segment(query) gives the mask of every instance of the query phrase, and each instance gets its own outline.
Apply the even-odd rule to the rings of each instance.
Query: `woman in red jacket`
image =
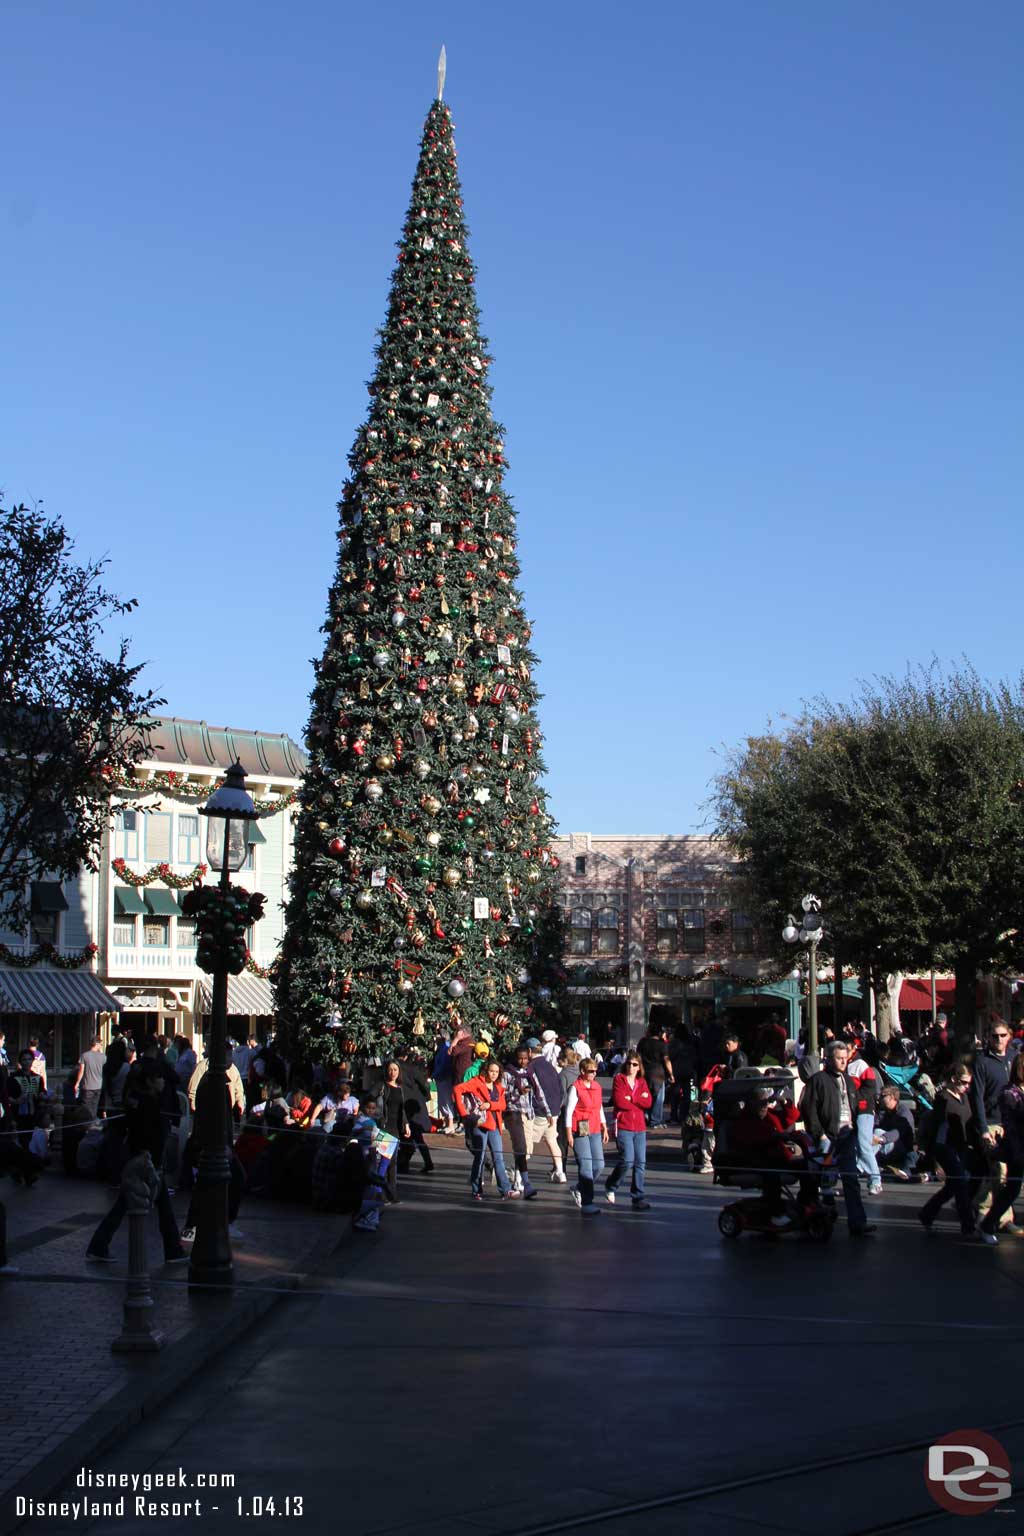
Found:
[[[623,1070],[614,1077],[612,1090],[613,1104],[616,1114],[616,1137],[618,1149],[618,1163],[604,1184],[608,1202],[615,1204],[615,1190],[627,1172],[631,1175],[632,1208],[638,1211],[649,1210],[650,1206],[644,1195],[646,1156],[646,1124],[644,1111],[651,1108],[653,1101],[652,1092],[643,1075],[641,1057],[631,1050],[623,1063]]]
[[[603,1147],[609,1140],[603,1105],[602,1089],[598,1083],[596,1062],[592,1056],[582,1059],[579,1076],[569,1090],[565,1112],[568,1147],[574,1151],[578,1168],[578,1183],[572,1197],[585,1215],[595,1215],[600,1213],[594,1202],[594,1184],[604,1167]]]
[[[464,1082],[454,1084],[453,1095],[457,1110],[470,1131],[473,1156],[470,1180],[473,1200],[482,1200],[482,1177],[486,1152],[490,1150],[502,1199],[518,1198],[518,1194],[512,1191],[504,1163],[502,1143],[502,1124],[507,1101],[501,1078],[501,1065],[493,1057],[483,1062],[479,1075]]]

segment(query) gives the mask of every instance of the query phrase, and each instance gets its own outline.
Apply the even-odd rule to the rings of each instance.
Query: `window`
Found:
[[[171,861],[171,828],[172,818],[170,813],[154,812],[146,812],[145,817],[145,858],[151,865]]]
[[[138,812],[123,808],[119,811],[115,827],[115,834],[119,855],[129,861],[138,860],[139,853]]]
[[[133,948],[136,942],[137,920],[136,915],[116,914],[113,923],[112,931],[114,947]]]
[[[686,910],[682,911],[684,946],[684,951],[689,954],[703,954],[705,950],[705,917],[703,908]]]
[[[750,954],[754,952],[754,944],[753,921],[749,914],[733,911],[731,915],[732,945],[734,954]]]
[[[155,916],[147,913],[144,919],[143,928],[143,946],[147,948],[169,948],[170,918]]]
[[[586,876],[586,856],[576,856],[575,861],[575,873],[579,876]]]
[[[674,910],[659,910],[657,918],[657,933],[656,948],[659,953],[673,953],[678,951],[678,912]]]
[[[198,814],[182,814],[178,815],[177,862],[193,868],[200,860],[200,824]]]
[[[32,882],[30,888],[30,930],[33,943],[37,945],[57,945],[60,913],[67,910],[68,905],[59,882]]]
[[[613,955],[618,953],[619,947],[618,910],[607,908],[597,912],[597,953],[604,955]]]
[[[56,945],[57,941],[59,916],[57,912],[33,910],[31,914],[31,935],[33,943],[37,945],[47,944]]]
[[[571,918],[571,954],[576,955],[589,955],[592,951],[592,934],[591,930],[592,916],[590,909],[580,907],[572,911]]]
[[[197,926],[195,918],[178,918],[176,929],[176,946],[179,950],[195,948],[197,941]]]

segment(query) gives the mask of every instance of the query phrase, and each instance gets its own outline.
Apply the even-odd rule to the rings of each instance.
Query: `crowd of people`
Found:
[[[418,1159],[423,1176],[434,1172],[428,1131],[465,1138],[470,1198],[479,1202],[492,1184],[501,1200],[534,1200],[540,1161],[551,1184],[564,1185],[584,1216],[627,1197],[632,1211],[650,1210],[646,1189],[647,1137],[679,1126],[697,1173],[714,1171],[714,1086],[758,1066],[768,1087],[752,1085],[730,1139],[761,1171],[765,1200],[776,1209],[784,1177],[800,1177],[801,1198],[815,1199],[819,1182],[810,1167],[825,1162],[842,1188],[851,1234],[870,1234],[862,1188],[877,1196],[886,1181],[935,1183],[919,1217],[930,1231],[944,1207],[952,1204],[962,1229],[994,1247],[1002,1234],[1024,1235],[1013,1217],[1024,1174],[1024,1032],[993,1016],[984,1041],[964,1052],[942,1014],[919,1042],[895,1031],[884,1049],[860,1023],[825,1029],[819,1058],[771,1017],[745,1043],[727,1019],[665,1032],[653,1023],[633,1048],[558,1037],[554,1029],[526,1037],[504,1060],[464,1029],[438,1040],[427,1057],[400,1049],[393,1060],[362,1059],[353,1047],[338,1065],[288,1065],[271,1040],[231,1042],[227,1076],[232,1126],[230,1214],[232,1238],[243,1239],[237,1219],[245,1195],[310,1204],[317,1211],[366,1215],[367,1204],[400,1205],[401,1179]],[[157,1206],[166,1263],[183,1262],[194,1233],[194,1209],[179,1228],[169,1199],[173,1189],[193,1190],[201,1152],[195,1126],[209,1067],[184,1036],[148,1036],[137,1044],[127,1027],[105,1044],[98,1034],[59,1088],[52,1086],[38,1041],[31,1041],[11,1064],[0,1038],[0,1169],[31,1190],[47,1164],[55,1098],[62,1098],[61,1156],[65,1172],[117,1181],[127,1158],[148,1151],[161,1182]],[[86,1256],[103,1263],[125,1210],[119,1199],[91,1237]],[[7,1264],[0,1229],[0,1268]]]

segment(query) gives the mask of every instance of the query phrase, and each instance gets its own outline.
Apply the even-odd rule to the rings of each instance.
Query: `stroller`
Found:
[[[774,1207],[764,1195],[765,1175],[751,1167],[751,1154],[730,1149],[730,1128],[752,1094],[771,1093],[774,1102],[793,1102],[793,1074],[783,1071],[739,1077],[719,1082],[714,1090],[715,1145],[713,1159],[716,1181],[724,1186],[762,1191],[759,1195],[744,1196],[724,1207],[717,1218],[720,1234],[735,1240],[744,1230],[780,1236],[790,1232],[804,1233],[817,1242],[829,1241],[838,1216],[834,1205],[824,1204],[816,1194],[809,1199],[794,1191],[794,1185],[814,1170],[823,1169],[831,1159],[817,1154],[804,1134],[793,1131],[786,1144],[793,1147],[792,1165],[765,1170],[781,1182],[781,1205]]]

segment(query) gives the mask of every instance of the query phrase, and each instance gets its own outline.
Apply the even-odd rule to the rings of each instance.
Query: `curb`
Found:
[[[62,1444],[43,1457],[21,1480],[5,1491],[0,1519],[0,1536],[7,1536],[25,1526],[31,1517],[15,1515],[18,1495],[36,1500],[50,1497],[79,1468],[106,1451],[129,1430],[152,1416],[203,1367],[217,1358],[284,1299],[284,1295],[240,1289],[227,1296],[212,1296],[196,1300],[206,1313],[202,1321],[171,1336],[161,1354],[138,1362],[147,1367],[145,1376],[126,1383],[82,1425],[71,1432]],[[312,1244],[301,1261],[304,1269],[276,1276],[275,1284],[288,1292],[299,1292],[305,1279],[352,1239],[352,1226],[346,1223],[340,1232],[325,1233]]]

